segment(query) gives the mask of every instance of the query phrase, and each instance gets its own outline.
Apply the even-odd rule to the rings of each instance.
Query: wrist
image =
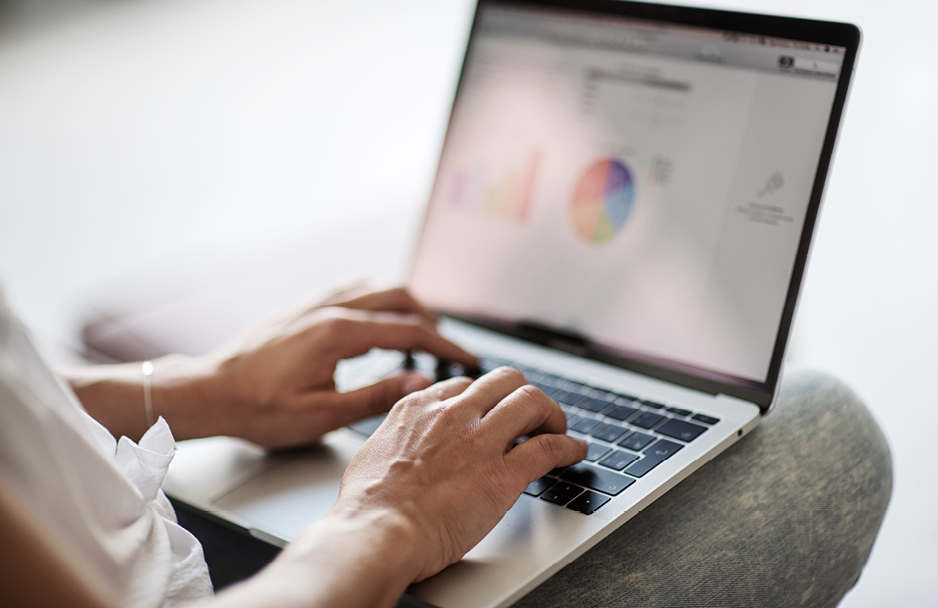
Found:
[[[223,427],[227,418],[219,415],[219,403],[223,400],[216,385],[216,367],[208,358],[179,355],[169,355],[152,361],[153,371],[151,378],[151,396],[153,417],[165,417],[177,441],[227,433]]]
[[[174,355],[152,360],[153,370],[149,380],[149,396],[153,421],[161,415],[168,421],[175,437],[181,439],[205,436],[211,427],[213,403],[217,401],[213,396],[213,364],[205,359]],[[146,404],[147,399],[142,362],[124,364],[91,366],[68,370],[63,373],[87,412],[107,428],[116,437],[127,436],[138,441],[150,425]]]
[[[409,520],[392,510],[348,511],[336,506],[328,514],[305,530],[258,578],[256,582],[268,588],[277,587],[281,592],[277,604],[283,606],[304,606],[393,607],[418,573],[415,531]]]

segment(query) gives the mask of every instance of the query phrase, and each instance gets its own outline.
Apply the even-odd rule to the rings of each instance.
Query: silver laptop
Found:
[[[485,366],[514,365],[563,406],[571,434],[590,442],[589,460],[535,480],[493,531],[460,562],[408,590],[410,594],[441,608],[506,607],[578,556],[757,425],[772,406],[812,236],[859,45],[859,31],[852,25],[613,1],[480,0],[409,283],[414,294],[445,316],[441,331],[483,358]],[[182,443],[164,486],[171,495],[249,530],[254,535],[282,546],[331,507],[345,466],[381,419],[372,419],[331,433],[312,448],[273,455],[238,439],[218,438]],[[451,375],[450,365],[423,357],[377,351],[340,365],[336,380],[345,389],[363,385],[405,366]]]

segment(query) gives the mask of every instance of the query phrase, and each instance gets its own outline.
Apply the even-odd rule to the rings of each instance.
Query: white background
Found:
[[[7,1],[0,16],[0,279],[13,305],[60,359],[74,343],[83,305],[106,288],[185,272],[197,261],[268,257],[294,246],[310,247],[350,230],[359,239],[395,218],[415,217],[426,195],[456,76],[469,15],[467,0],[319,0],[148,0],[100,2]],[[820,226],[791,352],[793,362],[830,371],[847,381],[869,403],[892,445],[896,477],[893,501],[866,572],[843,606],[935,606],[938,602],[938,534],[936,474],[938,417],[933,377],[938,358],[938,191],[934,169],[938,164],[938,3],[931,0],[791,0],[727,0],[724,6],[852,21],[864,27],[865,43]],[[388,260],[403,253],[365,250],[362,259]],[[336,261],[320,249],[323,264]]]

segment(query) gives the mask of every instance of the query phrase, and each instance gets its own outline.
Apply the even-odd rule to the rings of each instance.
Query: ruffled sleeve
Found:
[[[145,433],[138,444],[126,437],[121,437],[117,444],[115,463],[128,479],[141,493],[147,503],[155,500],[175,453],[175,441],[165,418],[159,417],[158,421]]]

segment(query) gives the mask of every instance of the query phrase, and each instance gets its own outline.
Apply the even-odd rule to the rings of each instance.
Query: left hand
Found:
[[[255,329],[207,358],[212,362],[203,393],[211,396],[202,412],[192,414],[203,428],[188,430],[169,420],[179,437],[223,434],[245,438],[267,447],[287,447],[313,442],[325,433],[365,417],[386,411],[404,395],[430,386],[429,380],[413,372],[404,373],[354,391],[341,393],[336,390],[333,377],[338,361],[367,353],[372,347],[403,350],[419,349],[441,358],[472,366],[477,363],[476,358],[440,335],[436,329],[436,317],[403,289],[369,292],[360,288],[339,294],[319,304],[283,315]]]

